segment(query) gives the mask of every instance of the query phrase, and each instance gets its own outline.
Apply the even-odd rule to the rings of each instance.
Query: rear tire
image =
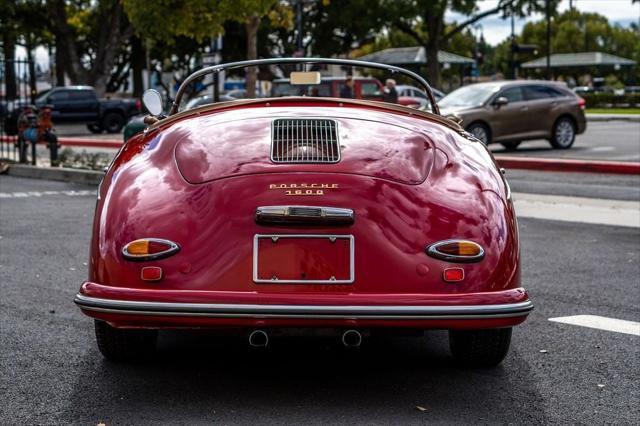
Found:
[[[554,124],[552,131],[552,137],[550,142],[553,148],[560,149],[569,149],[574,144],[576,133],[576,126],[572,119],[568,117],[560,117]]]
[[[504,142],[500,144],[508,151],[513,151],[517,150],[517,149],[521,143],[521,141],[518,141],[514,142]]]
[[[115,328],[103,321],[95,320],[95,334],[98,347],[103,356],[109,360],[119,362],[144,360],[150,357],[155,351],[157,336],[157,330],[139,329],[121,329]]]
[[[487,368],[496,366],[504,359],[509,350],[512,332],[512,328],[504,328],[500,329],[458,330],[449,330],[449,339],[450,349],[455,360],[460,364],[467,367],[482,368]]]
[[[89,123],[91,124],[87,124],[87,128],[90,132],[95,134],[99,134],[103,132],[103,129],[101,125],[94,123]]]
[[[102,127],[109,133],[119,133],[122,129],[125,123],[124,117],[120,113],[110,112],[112,113],[107,113],[104,117],[102,121]]]
[[[485,125],[481,123],[472,123],[466,130],[474,136],[479,140],[485,145],[491,144],[491,136],[489,128]]]

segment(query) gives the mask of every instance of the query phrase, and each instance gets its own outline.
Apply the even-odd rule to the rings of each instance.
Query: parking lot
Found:
[[[640,335],[555,322],[548,319],[587,314],[617,320],[638,321],[640,317],[640,177],[536,172],[509,170],[509,176],[516,201],[523,252],[523,281],[537,307],[524,325],[515,329],[511,352],[501,366],[488,370],[468,370],[455,367],[449,356],[445,331],[428,332],[425,337],[381,338],[366,341],[358,350],[348,351],[332,339],[275,338],[267,350],[256,351],[248,349],[245,338],[198,333],[163,332],[157,359],[144,364],[123,365],[106,362],[95,347],[92,321],[80,313],[71,301],[87,273],[87,254],[95,197],[95,187],[0,176],[0,315],[1,341],[0,424],[124,424],[131,423],[194,424],[217,423],[302,424],[451,424],[594,423],[633,424],[640,414]],[[594,203],[615,217],[617,200],[638,219],[622,226],[584,223],[589,213],[573,218],[563,217],[562,204],[555,197],[599,200]],[[552,219],[541,219],[522,201],[540,196]]]

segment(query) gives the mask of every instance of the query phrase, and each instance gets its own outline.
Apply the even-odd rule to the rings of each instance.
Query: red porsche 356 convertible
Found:
[[[173,328],[230,328],[246,334],[252,346],[266,346],[274,331],[324,329],[348,346],[356,346],[376,331],[448,329],[453,357],[467,366],[498,365],[508,352],[512,327],[523,322],[533,307],[520,282],[518,229],[508,184],[485,146],[454,122],[441,116],[428,83],[416,73],[393,66],[341,59],[288,58],[238,62],[204,68],[185,79],[167,116],[163,116],[160,94],[145,93],[149,127],[125,144],[107,171],[99,190],[90,256],[89,276],[74,300],[81,310],[94,319],[98,348],[108,359],[125,360],[148,356],[155,348],[158,330]],[[219,102],[179,111],[187,86],[206,75],[250,66],[280,67],[300,95]],[[306,69],[326,64],[342,71],[382,73],[423,88],[431,103],[431,113],[394,104],[350,98],[348,89],[341,91],[342,98],[319,97],[312,86],[321,82],[321,72]]]

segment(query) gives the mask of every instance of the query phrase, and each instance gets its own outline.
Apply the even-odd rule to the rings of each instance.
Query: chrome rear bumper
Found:
[[[77,294],[74,301],[80,308],[86,311],[132,315],[226,318],[267,318],[336,319],[388,319],[392,320],[441,319],[480,319],[522,317],[527,315],[533,310],[533,303],[529,300],[523,302],[508,304],[455,306],[381,306],[369,305],[365,306],[317,305],[278,305],[232,304],[178,303],[116,300],[96,298]]]

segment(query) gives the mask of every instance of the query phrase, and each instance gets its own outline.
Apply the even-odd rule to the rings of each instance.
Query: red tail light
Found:
[[[443,277],[444,281],[449,282],[458,282],[464,280],[464,269],[462,268],[448,268],[443,271]]]
[[[578,97],[578,104],[580,108],[580,109],[584,110],[586,106],[586,102],[584,98]]]
[[[135,104],[136,109],[140,111],[142,110],[142,105],[140,99],[136,99]]]
[[[158,267],[143,267],[141,270],[141,279],[145,281],[160,281],[162,278],[163,273],[162,268]]]

